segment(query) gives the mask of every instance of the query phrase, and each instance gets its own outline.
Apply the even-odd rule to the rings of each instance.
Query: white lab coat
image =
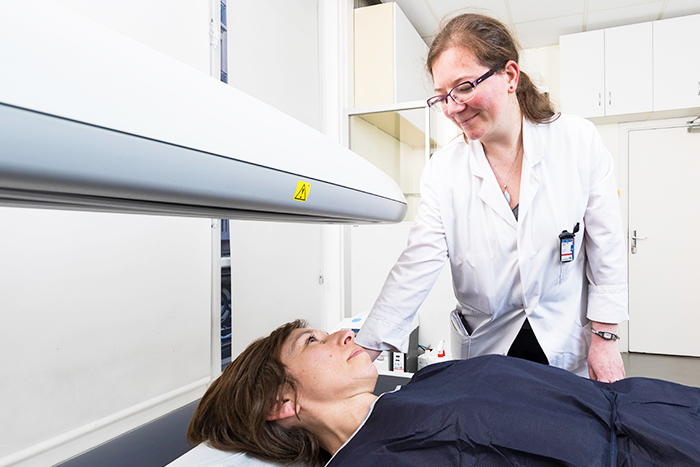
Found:
[[[551,124],[523,123],[523,156],[518,221],[513,215],[486,160],[481,142],[466,143],[461,137],[433,155],[421,177],[421,199],[415,224],[410,233],[407,247],[391,271],[381,293],[357,338],[358,344],[374,349],[407,351],[407,337],[413,317],[435,282],[444,263],[449,257],[457,306],[451,314],[453,356],[467,358],[487,354],[506,354],[526,317],[551,365],[587,376],[586,358],[590,341],[590,321],[617,323],[628,320],[628,305],[625,240],[612,158],[592,123],[579,117],[563,115]],[[571,233],[578,222],[581,228],[575,236],[574,261],[561,263],[559,234],[566,229]],[[470,331],[464,328],[457,313],[465,315]]]

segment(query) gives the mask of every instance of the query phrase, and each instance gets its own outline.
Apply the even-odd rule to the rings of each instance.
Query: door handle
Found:
[[[636,244],[637,240],[644,240],[648,238],[646,237],[638,237],[637,235],[637,231],[633,229],[633,233],[631,239],[632,240],[631,251],[632,255],[637,253],[637,246]]]

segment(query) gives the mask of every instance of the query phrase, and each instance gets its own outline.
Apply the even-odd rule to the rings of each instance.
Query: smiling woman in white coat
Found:
[[[624,378],[624,367],[616,344],[618,323],[628,320],[628,302],[625,243],[613,162],[593,124],[579,117],[555,114],[549,100],[518,67],[518,44],[503,24],[484,15],[464,14],[449,21],[432,42],[426,65],[434,80],[436,95],[427,102],[459,127],[464,135],[433,155],[421,177],[421,203],[405,250],[391,271],[381,293],[356,340],[374,357],[382,350],[405,351],[412,319],[449,258],[457,306],[450,314],[452,351],[454,357],[468,358],[488,354],[510,355],[558,367],[608,383]]]

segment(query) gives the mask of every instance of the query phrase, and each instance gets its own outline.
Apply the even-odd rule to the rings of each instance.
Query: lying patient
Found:
[[[372,394],[378,374],[368,355],[355,344],[352,331],[340,331],[330,335],[307,327],[301,320],[286,324],[248,347],[211,386],[199,404],[188,429],[188,440],[194,444],[204,442],[215,449],[243,451],[272,462],[322,464],[334,455],[327,466],[530,466],[700,466],[700,389],[644,378],[631,378],[612,383],[598,383],[557,368],[502,356],[488,356],[431,365],[418,372],[407,386],[378,398]]]

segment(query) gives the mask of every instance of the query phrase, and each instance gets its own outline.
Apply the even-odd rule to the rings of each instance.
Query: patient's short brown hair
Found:
[[[225,451],[242,451],[267,461],[286,463],[302,462],[311,465],[324,463],[331,456],[320,447],[317,439],[308,431],[300,428],[286,428],[266,418],[272,411],[278,398],[282,399],[284,393],[290,389],[296,395],[297,390],[295,381],[288,375],[280,357],[282,346],[293,330],[308,327],[306,322],[297,320],[279,327],[268,336],[257,340],[251,344],[233,361],[228,365],[220,377],[213,382],[202,398],[194,414],[187,431],[187,440],[192,444],[206,443],[210,447]]]

